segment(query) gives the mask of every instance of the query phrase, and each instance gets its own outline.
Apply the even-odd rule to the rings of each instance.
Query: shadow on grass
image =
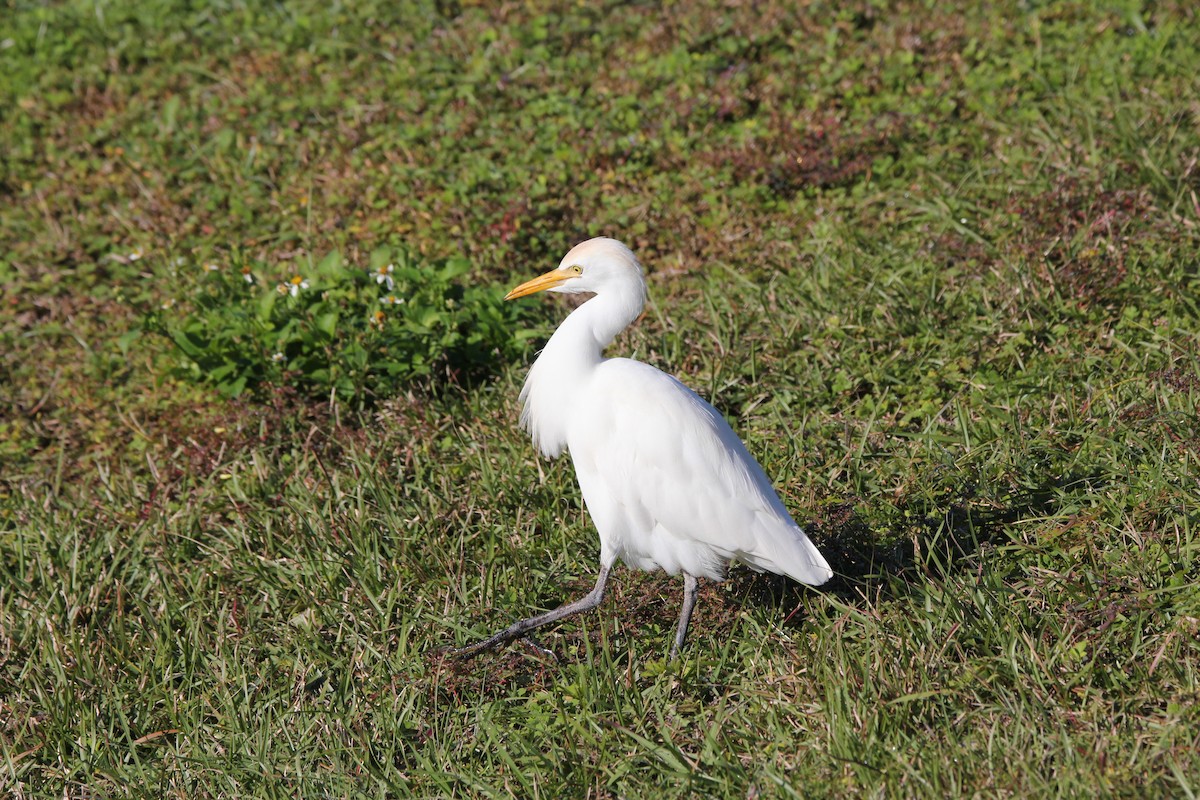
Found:
[[[1071,475],[1050,481],[1015,497],[1002,506],[976,501],[968,496],[937,509],[927,509],[909,516],[914,521],[893,535],[881,534],[856,512],[852,503],[832,504],[805,526],[831,565],[835,577],[819,589],[851,605],[869,597],[876,601],[904,597],[925,583],[985,569],[982,555],[989,549],[1010,541],[1005,529],[1021,520],[1054,515],[1065,488],[1085,486],[1092,492],[1103,486],[1103,477]],[[799,609],[811,589],[783,576],[738,569],[730,574],[731,594],[745,606],[766,606],[782,610]],[[804,617],[793,612],[785,623],[791,626],[803,625]]]

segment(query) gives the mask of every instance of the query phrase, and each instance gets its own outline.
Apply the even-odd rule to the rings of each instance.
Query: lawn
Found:
[[[16,798],[415,797],[1195,797],[1200,787],[1200,19],[1191,2],[799,3],[297,2],[288,4],[0,0],[0,794]],[[567,461],[543,461],[517,426],[517,394],[536,349],[571,306],[560,297],[501,302],[503,291],[555,265],[572,244],[596,234],[624,239],[647,265],[652,303],[612,348],[679,376],[727,416],[837,573],[820,591],[736,567],[725,584],[705,584],[682,658],[668,661],[682,581],[618,568],[601,609],[538,633],[549,655],[519,643],[461,664],[441,652],[588,591],[600,549]]]

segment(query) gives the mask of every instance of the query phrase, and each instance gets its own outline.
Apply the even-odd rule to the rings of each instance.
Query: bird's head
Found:
[[[643,298],[645,294],[645,284],[641,265],[629,247],[614,239],[601,237],[588,240],[572,248],[562,260],[557,268],[512,289],[504,299],[509,300],[544,291],[573,294],[580,293],[600,293],[613,290],[636,293]]]

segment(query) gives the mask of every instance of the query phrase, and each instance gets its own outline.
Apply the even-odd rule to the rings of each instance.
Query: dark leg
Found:
[[[580,599],[534,617],[518,621],[507,628],[486,639],[448,652],[452,658],[469,659],[483,651],[497,647],[518,638],[539,627],[594,608],[602,602],[609,570],[609,566],[602,566],[594,589],[588,594]]]
[[[684,595],[682,608],[671,656],[672,661],[677,658],[685,640],[693,610],[696,604],[698,592],[698,580],[693,576],[684,572]]]

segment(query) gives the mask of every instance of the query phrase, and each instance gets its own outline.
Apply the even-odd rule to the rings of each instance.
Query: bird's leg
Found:
[[[539,627],[594,608],[602,602],[610,567],[602,564],[595,587],[592,591],[580,599],[527,619],[519,620],[505,629],[484,640],[450,651],[449,655],[454,658],[469,659],[483,651],[497,647],[518,638]]]
[[[685,572],[684,577],[684,598],[676,635],[671,655],[671,660],[676,659],[683,646],[688,629],[692,613],[697,601],[698,589],[698,582],[695,577]]]

